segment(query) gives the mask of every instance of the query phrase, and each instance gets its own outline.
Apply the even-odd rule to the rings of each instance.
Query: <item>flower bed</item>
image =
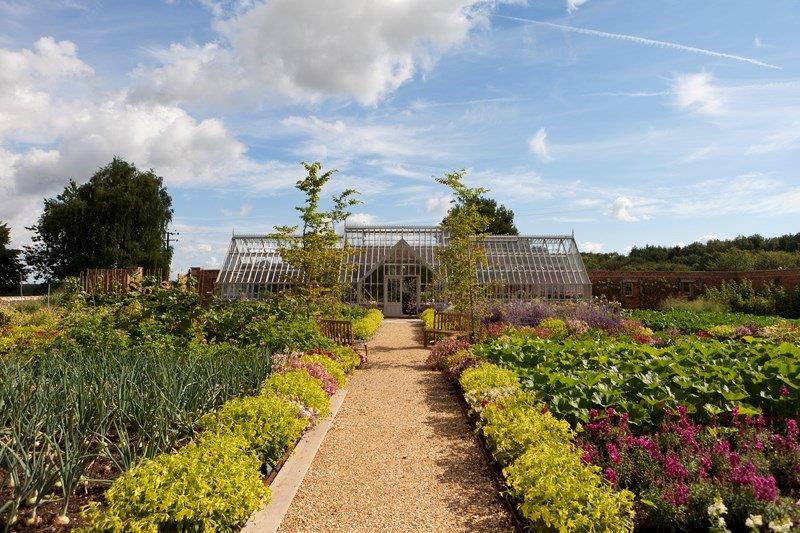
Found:
[[[196,461],[204,454],[192,450],[213,446],[197,435],[230,434],[234,425],[249,444],[242,450],[269,469],[288,440],[292,443],[309,422],[329,413],[328,393],[335,393],[341,380],[359,364],[359,356],[349,348],[336,346],[322,336],[315,322],[296,310],[291,301],[243,302],[203,310],[194,292],[156,285],[123,295],[92,296],[76,293],[60,298],[60,306],[50,309],[33,306],[12,311],[4,309],[0,317],[0,485],[0,527],[14,520],[14,529],[46,529],[55,525],[83,525],[78,510],[89,503],[102,501],[105,490],[114,478],[128,479],[127,474],[148,461],[180,449],[178,459],[166,460],[134,479],[157,481],[154,473],[170,465],[200,472],[205,478],[222,471]],[[272,354],[285,350],[302,350],[273,380],[267,378],[277,361]],[[219,464],[246,485],[241,469],[247,460]],[[165,502],[176,497],[203,498],[195,486],[184,493],[164,494]],[[219,516],[197,514],[192,519],[218,529]],[[267,427],[275,428],[277,440],[260,441],[255,437]],[[131,523],[147,520],[141,507],[129,510]],[[305,352],[316,362],[300,361]],[[224,493],[228,488],[212,484]]]
[[[262,476],[270,471],[289,448],[297,442],[304,431],[323,413],[330,413],[330,400],[323,388],[325,382],[335,380],[332,376],[316,377],[292,359],[286,362],[286,369],[270,376],[262,386],[260,395],[233,399],[203,417],[197,444],[191,444],[172,454],[163,454],[139,463],[116,480],[108,491],[105,507],[95,502],[83,512],[91,530],[113,531],[132,530],[198,530],[233,531],[240,527],[253,512],[269,500],[269,489],[263,486]],[[320,367],[343,373],[337,362],[324,355],[313,355],[313,359],[327,358],[325,365],[315,362]]]
[[[479,418],[478,429],[504,470],[507,485],[534,528],[565,526],[566,530],[587,530],[601,523],[599,530],[676,531],[787,531],[800,522],[800,439],[796,417],[800,409],[800,332],[794,323],[782,321],[743,324],[739,315],[732,316],[730,324],[706,322],[701,330],[654,332],[640,323],[611,311],[595,312],[583,307],[582,316],[594,316],[594,326],[575,317],[574,308],[567,306],[557,313],[541,312],[541,308],[527,303],[516,316],[526,317],[517,328],[500,321],[507,313],[486,321],[484,340],[470,348],[445,339],[432,348],[431,363],[459,379],[467,401]],[[595,513],[591,527],[585,517]]]
[[[583,463],[581,452],[572,442],[572,434],[567,424],[556,420],[530,393],[522,392],[514,373],[492,364],[482,363],[462,371],[459,381],[466,399],[478,416],[478,427],[494,456],[502,466],[509,492],[519,503],[521,513],[531,524],[533,529],[550,529],[562,531],[586,530],[616,532],[629,531],[632,525],[631,494],[625,491],[616,492],[603,480],[599,468]]]

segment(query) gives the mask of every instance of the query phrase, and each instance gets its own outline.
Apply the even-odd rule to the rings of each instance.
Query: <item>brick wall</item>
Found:
[[[200,267],[191,267],[188,274],[196,279],[197,281],[196,289],[201,296],[204,302],[210,301],[213,297],[217,278],[219,274],[219,269],[204,269]]]
[[[601,271],[588,271],[593,287],[593,296],[603,296],[619,301],[627,308],[651,308],[657,306],[658,302],[668,296],[692,298],[701,295],[707,286],[718,286],[724,281],[735,281],[740,282],[746,279],[750,280],[754,287],[759,288],[769,283],[782,286],[791,291],[800,285],[800,269],[782,269],[778,270],[749,271],[745,272],[719,271],[689,272]]]

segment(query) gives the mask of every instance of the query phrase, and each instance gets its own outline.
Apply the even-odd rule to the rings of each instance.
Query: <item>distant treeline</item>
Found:
[[[582,253],[587,270],[696,271],[721,270],[726,271],[742,271],[787,268],[800,268],[800,233],[767,238],[757,234],[748,237],[742,236],[727,240],[711,240],[704,244],[698,242],[685,246],[666,247],[649,245],[641,248],[635,247],[627,255],[615,253]]]

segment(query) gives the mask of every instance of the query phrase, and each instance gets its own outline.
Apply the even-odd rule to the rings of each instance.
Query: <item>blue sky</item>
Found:
[[[81,181],[116,154],[163,176],[175,201],[175,229],[180,232],[174,268],[183,271],[191,265],[219,266],[232,231],[262,233],[295,219],[292,207],[302,199],[292,188],[301,173],[300,161],[318,160],[339,171],[330,191],[353,186],[363,193],[354,221],[365,223],[437,223],[449,203],[447,193],[431,178],[451,169],[467,168],[471,183],[492,189],[491,195],[515,211],[518,227],[525,233],[567,233],[573,230],[585,250],[626,251],[633,245],[682,243],[754,233],[773,235],[800,231],[800,6],[796,1],[744,2],[573,0],[488,2],[472,0],[324,0],[99,2],[86,0],[0,1],[0,219],[12,223],[16,245],[30,238],[23,227],[36,221],[43,197],[55,195],[71,178]]]

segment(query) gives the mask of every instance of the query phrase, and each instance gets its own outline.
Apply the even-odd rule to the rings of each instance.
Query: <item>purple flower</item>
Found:
[[[782,397],[787,397],[790,395],[790,391],[789,390],[786,386],[782,386],[779,390],[779,395]]]

